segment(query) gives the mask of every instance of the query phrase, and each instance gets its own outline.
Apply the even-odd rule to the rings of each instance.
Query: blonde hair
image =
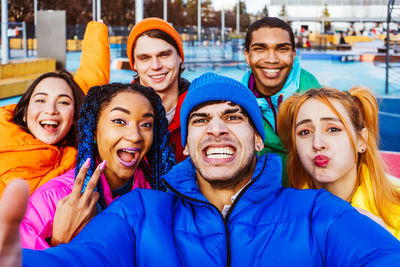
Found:
[[[314,188],[312,177],[308,174],[302,165],[296,149],[295,136],[295,126],[296,118],[300,108],[305,101],[312,98],[320,101],[326,104],[338,117],[343,123],[352,143],[357,164],[357,184],[366,189],[367,186],[365,178],[362,174],[361,167],[363,162],[368,168],[371,178],[371,182],[374,198],[368,200],[367,206],[371,207],[374,203],[379,217],[381,217],[387,225],[393,227],[395,223],[393,214],[392,205],[400,205],[400,193],[391,183],[386,176],[384,169],[384,165],[378,150],[379,135],[378,116],[378,104],[376,99],[372,94],[369,89],[362,87],[353,87],[347,92],[342,91],[332,88],[325,87],[320,89],[312,89],[307,91],[303,94],[295,94],[284,101],[279,108],[277,123],[277,130],[287,154],[287,169],[289,181],[289,185],[296,188]],[[360,132],[365,127],[368,131],[368,137],[365,141],[366,145],[366,149],[364,153],[357,153],[355,142],[352,137],[350,127],[354,128],[356,134],[361,138]],[[346,110],[352,125],[348,125],[341,114],[334,107],[330,100],[335,100],[342,104]],[[354,193],[357,188],[353,188]]]

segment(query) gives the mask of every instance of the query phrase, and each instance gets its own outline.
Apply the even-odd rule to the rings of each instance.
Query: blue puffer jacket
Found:
[[[224,220],[218,209],[209,203],[200,192],[195,180],[195,171],[189,158],[175,166],[166,176],[166,184],[172,192],[168,193],[145,189],[135,190],[114,201],[107,209],[92,220],[71,243],[42,251],[23,250],[23,266],[194,266],[208,267],[215,266],[360,266],[366,264],[381,266],[395,266],[400,263],[400,242],[371,220],[355,211],[349,204],[322,190],[299,190],[280,187],[281,166],[279,157],[269,153],[267,161],[265,156],[259,157],[252,181],[241,191]]]

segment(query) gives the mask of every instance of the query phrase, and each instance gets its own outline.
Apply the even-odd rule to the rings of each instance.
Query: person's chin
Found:
[[[232,166],[209,166],[207,172],[209,179],[216,179],[220,180],[225,178],[222,177],[230,177],[229,173],[230,174],[232,170]]]
[[[223,172],[208,172],[204,174],[203,179],[216,188],[220,188],[221,189],[230,187],[234,184],[237,177],[235,176],[233,172],[229,172],[225,171]]]
[[[44,143],[49,145],[53,145],[58,143],[60,140],[57,138],[37,138],[40,140]]]
[[[152,84],[148,86],[152,88],[157,92],[160,92],[165,90],[167,88],[167,84],[166,81],[161,82],[163,83],[150,83]]]
[[[270,91],[277,90],[278,87],[279,89],[282,84],[282,81],[279,79],[272,79],[274,80],[269,79],[267,80],[265,80],[263,84],[265,88]]]

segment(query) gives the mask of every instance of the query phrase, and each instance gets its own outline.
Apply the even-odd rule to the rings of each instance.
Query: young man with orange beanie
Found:
[[[167,22],[158,18],[146,18],[134,26],[130,33],[127,44],[127,54],[131,67],[137,74],[134,82],[138,82],[142,85],[154,88],[154,89],[161,98],[169,124],[170,138],[170,143],[174,151],[177,163],[186,158],[183,154],[183,148],[181,144],[180,131],[180,109],[190,83],[185,79],[181,78],[181,74],[183,70],[182,65],[184,58],[183,46],[182,41],[177,31]]]

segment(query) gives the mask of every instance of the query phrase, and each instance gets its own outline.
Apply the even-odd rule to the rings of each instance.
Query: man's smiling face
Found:
[[[178,90],[178,79],[180,67],[182,60],[175,48],[170,44],[162,39],[152,38],[146,35],[143,35],[137,39],[134,51],[134,67],[140,79],[140,83],[145,86],[152,87],[157,93]]]
[[[251,178],[252,172],[256,161],[255,156],[256,144],[262,144],[262,140],[250,122],[247,113],[239,106],[230,102],[223,102],[210,104],[196,109],[190,113],[188,121],[188,130],[187,141],[184,152],[185,155],[189,155],[197,171],[197,179],[203,179],[211,185],[220,188],[234,187],[243,181]]]
[[[247,63],[250,67],[255,77],[256,85],[259,92],[266,96],[271,96],[279,92],[283,87],[292,68],[296,53],[292,46],[289,33],[285,30],[280,28],[270,28],[262,27],[252,33],[252,37],[249,50],[245,50],[245,58]]]

